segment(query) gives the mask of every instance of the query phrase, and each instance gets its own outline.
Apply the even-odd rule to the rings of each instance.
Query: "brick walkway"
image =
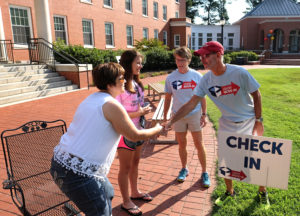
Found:
[[[174,216],[181,215],[195,215],[200,216],[205,215],[209,215],[212,207],[210,196],[215,187],[215,164],[217,152],[217,144],[214,130],[210,121],[203,131],[205,144],[207,152],[207,167],[212,181],[212,185],[209,189],[205,189],[200,186],[199,180],[201,173],[201,167],[197,158],[197,152],[193,145],[191,135],[188,135],[188,164],[190,171],[190,175],[184,183],[178,184],[175,179],[181,166],[176,144],[153,144],[145,143],[139,169],[139,185],[141,190],[150,192],[154,199],[151,203],[136,202],[141,207],[145,215],[151,216],[156,215],[170,215]],[[29,121],[36,120],[45,120],[50,121],[58,119],[64,119],[69,126],[77,107],[81,101],[96,90],[94,87],[89,90],[83,90],[33,101],[0,108],[0,133],[5,129],[14,128]],[[116,158],[113,163],[109,176],[108,176],[115,189],[115,197],[113,200],[113,215],[116,216],[128,215],[119,208],[122,202],[117,180],[119,162]],[[21,215],[12,202],[8,191],[4,191],[0,186],[0,216],[4,216]],[[5,165],[1,146],[0,155],[0,179],[1,183],[6,177]],[[145,85],[151,82],[157,82],[165,80],[166,76],[161,76],[143,79]],[[169,139],[174,136],[174,132],[170,132],[167,138],[162,137],[161,139]],[[262,68],[267,66],[249,66],[246,68]],[[146,116],[147,120],[151,118],[152,113]],[[157,104],[156,102],[151,104],[154,108]]]

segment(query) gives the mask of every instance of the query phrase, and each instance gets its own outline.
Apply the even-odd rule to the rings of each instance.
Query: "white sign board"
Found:
[[[262,186],[272,187],[284,189],[287,189],[290,166],[291,153],[292,149],[292,141],[288,140],[259,136],[243,135],[235,133],[219,132],[218,137],[218,158],[219,162],[218,167],[218,172],[219,176],[224,178],[241,181]]]

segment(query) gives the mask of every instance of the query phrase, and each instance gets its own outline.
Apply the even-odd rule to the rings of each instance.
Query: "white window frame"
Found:
[[[168,35],[167,31],[163,31],[163,44],[166,45],[168,44]],[[165,41],[165,42],[164,43],[164,41]]]
[[[196,46],[196,42],[195,44],[196,39],[195,34],[196,36],[195,32],[192,33],[191,42],[191,49],[194,50],[195,50]]]
[[[65,42],[67,46],[69,44],[68,39],[68,33],[67,29],[68,31],[67,22],[67,17],[65,16],[59,15],[55,15],[54,13],[53,18],[53,23],[54,21],[54,17],[56,17],[63,18],[64,22],[65,31],[66,35],[66,41]],[[54,35],[55,33],[55,28],[54,30]],[[56,36],[55,39],[56,41]]]
[[[158,33],[159,35],[159,30],[158,29],[154,29],[154,37],[155,39],[159,39]]]
[[[175,11],[175,18],[179,18],[179,11]]]
[[[125,0],[125,11],[128,13],[132,13],[132,0]],[[126,2],[128,1],[130,6],[130,10],[129,11],[126,7]]]
[[[30,29],[29,33],[31,38],[33,37],[32,19],[31,12],[30,13],[30,8],[26,7],[11,5],[9,7],[9,11],[11,27],[12,36],[14,36],[13,33],[13,26],[11,21],[11,17],[10,8],[15,8],[25,10],[27,11],[28,20],[28,24]],[[28,45],[22,44],[16,44],[13,38],[14,46],[13,44],[14,48],[28,48]]]
[[[148,41],[149,37],[149,29],[145,27],[143,29],[143,39],[147,39]],[[145,34],[146,32],[146,36],[145,38]]]
[[[103,0],[103,6],[106,8],[112,9],[113,8],[112,1],[113,0],[108,0],[109,2],[109,4],[105,4],[105,0]]]
[[[93,20],[89,19],[82,19],[82,21],[88,22],[90,23],[91,31],[91,35],[92,39],[91,37],[92,43],[92,45],[88,45],[84,44],[84,47],[87,48],[94,48],[94,37],[93,24]],[[84,31],[83,33],[83,44],[84,42]]]
[[[206,37],[206,42],[208,42],[213,40],[213,34],[212,33],[206,33],[207,38]],[[211,36],[208,35],[210,34]],[[209,39],[210,37],[210,40],[207,39]]]
[[[115,48],[114,37],[114,24],[110,22],[105,22],[105,28],[107,24],[108,25],[111,25],[111,30],[112,40],[112,44],[107,44],[106,41],[106,28],[104,29],[105,31],[105,40],[106,48]]]
[[[131,25],[127,25],[126,28],[126,40],[127,48],[133,48],[133,44],[134,46],[133,42],[134,38],[133,37],[133,26]],[[131,44],[128,44],[128,33],[127,35],[128,31],[127,30],[130,26],[131,30]]]
[[[165,5],[163,5],[163,21],[167,21],[168,17],[167,19],[167,6]]]
[[[81,3],[92,4],[93,4],[92,1],[93,0],[80,0]]]
[[[198,33],[198,42],[197,40],[198,44],[198,49],[200,49],[203,45],[203,33]],[[199,41],[201,38],[202,42],[200,45]]]
[[[175,48],[180,47],[180,35],[178,34],[174,34],[174,47],[177,47]],[[177,38],[178,36],[178,40]],[[178,45],[177,43],[178,41]]]
[[[158,11],[158,2],[154,1],[153,4],[153,15],[154,19],[158,19],[158,14],[159,16]],[[156,4],[156,8],[155,6]],[[156,15],[155,13],[156,11]]]
[[[142,14],[144,17],[148,17],[148,0],[142,0]],[[144,13],[144,1],[145,3],[145,7],[146,5],[145,10],[146,8],[146,13]]]

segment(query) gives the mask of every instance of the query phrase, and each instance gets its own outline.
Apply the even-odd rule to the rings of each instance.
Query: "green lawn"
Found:
[[[271,207],[268,211],[263,211],[254,199],[258,188],[257,186],[239,182],[234,182],[235,188],[237,194],[236,199],[227,203],[221,208],[214,206],[212,215],[268,215],[272,216],[285,215],[290,216],[295,215],[300,215],[300,68],[286,68],[284,69],[260,69],[250,70],[251,73],[261,85],[260,89],[262,96],[263,112],[265,131],[264,136],[281,138],[293,140],[293,146],[290,171],[288,190],[284,190],[272,188],[268,188]],[[210,99],[207,99],[208,103],[208,111],[209,117],[212,121],[216,129],[218,128],[218,120],[220,113]],[[213,202],[219,195],[223,194],[226,188],[223,179],[218,178],[218,185],[212,196]]]

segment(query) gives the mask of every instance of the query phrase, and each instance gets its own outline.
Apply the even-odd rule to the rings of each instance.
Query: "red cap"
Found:
[[[224,54],[224,50],[223,45],[216,41],[211,41],[206,43],[205,43],[203,47],[202,47],[198,50],[194,52],[194,55],[199,56],[207,55],[207,54],[220,52],[222,56]]]

